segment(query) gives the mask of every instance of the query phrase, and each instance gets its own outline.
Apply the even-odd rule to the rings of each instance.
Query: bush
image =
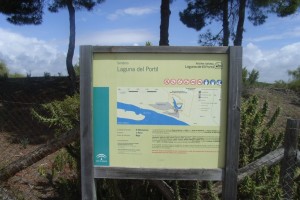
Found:
[[[300,94],[300,80],[293,80],[295,81],[291,81],[288,85],[289,88],[295,91]]]
[[[74,69],[76,76],[79,76],[80,74],[80,67],[78,63],[74,65]]]
[[[0,79],[7,79],[9,74],[9,71],[6,65],[3,61],[0,61]]]
[[[39,110],[33,109],[32,112],[33,117],[37,119],[40,122],[54,129],[57,134],[65,132],[70,130],[75,127],[75,125],[79,123],[79,119],[80,115],[79,111],[80,105],[79,94],[75,94],[74,96],[68,96],[62,101],[57,101],[57,100],[50,103],[44,104],[43,104],[41,109]]]
[[[44,78],[47,79],[51,77],[51,74],[48,72],[44,72]]]
[[[79,114],[80,105],[80,101],[79,94],[76,94],[72,96],[67,96],[64,100],[60,101],[54,101],[50,103],[43,104],[41,109],[37,110],[32,108],[32,113],[33,117],[43,124],[54,129],[55,133],[58,135],[74,128],[79,122],[80,112]],[[77,175],[71,179],[60,177],[57,183],[55,183],[59,185],[58,190],[59,188],[58,194],[59,193],[62,199],[74,199],[74,195],[78,197],[80,192],[76,189],[80,188],[80,183],[79,179],[80,175],[80,140],[66,146],[65,149],[61,149],[55,159],[52,166],[52,172],[50,176],[51,183],[58,173],[63,171],[67,168]],[[73,190],[74,194],[71,192]]]
[[[280,81],[275,81],[275,84],[274,82],[273,87],[277,88],[286,89],[288,88],[288,84],[284,81],[282,80],[278,80]]]
[[[242,82],[244,87],[249,87],[253,86],[257,83],[259,76],[259,71],[258,71],[254,69],[253,68],[251,72],[250,72],[245,68],[247,67],[243,67],[242,72]]]
[[[9,77],[12,78],[23,78],[26,76],[20,73],[13,73],[15,74],[10,74]]]
[[[282,143],[283,133],[275,133],[271,131],[280,113],[280,108],[277,108],[274,113],[269,114],[268,101],[260,105],[257,97],[254,96],[246,100],[244,98],[241,108],[241,129],[240,162],[239,167],[243,167],[275,149]],[[75,124],[79,123],[79,93],[72,96],[68,96],[64,101],[55,101],[51,103],[44,104],[42,110],[33,110],[32,113],[35,118],[41,122],[55,129],[57,134],[59,134],[75,127]],[[239,186],[238,199],[281,199],[281,190],[279,187],[279,165],[269,168],[264,168],[253,175],[246,178]],[[100,183],[97,188],[97,193],[107,199],[117,198],[117,196],[127,195],[129,199],[141,199],[136,197],[145,196],[149,199],[162,199],[161,194],[150,186],[149,181],[115,180],[110,180],[100,179],[96,181]],[[65,199],[74,197],[67,196],[69,191],[77,191],[76,188],[79,188],[79,172],[80,166],[79,167],[80,153],[79,142],[76,142],[60,152],[54,163],[52,171],[52,176],[54,176],[66,166],[70,169],[76,169],[78,179],[59,179],[58,183],[62,191],[58,191]],[[174,186],[177,199],[197,199],[204,196],[200,193],[200,189],[208,188],[209,192],[211,189],[211,181],[206,184],[195,182],[189,185],[184,181],[176,181]],[[212,191],[206,195],[211,199],[219,199]],[[184,184],[184,190],[178,186]]]
[[[243,101],[241,109],[240,153],[240,160],[239,167],[243,167],[274,150],[282,143],[283,137],[283,133],[275,133],[270,130],[274,125],[280,113],[280,108],[277,108],[270,118],[268,115],[268,103],[265,101],[262,106],[259,106],[259,102],[257,96],[253,96],[250,98]],[[279,186],[279,165],[269,168],[264,168],[253,175],[246,178],[239,186],[239,199],[281,199],[281,190]]]
[[[288,73],[292,78],[292,81],[288,84],[290,89],[291,89],[299,93],[300,93],[300,65],[297,69],[293,70],[289,70]]]
[[[259,73],[258,71],[254,69],[250,72],[245,68],[247,67],[243,67],[242,70],[242,87],[243,85],[242,92],[242,96],[245,97],[250,97],[252,95],[252,91],[254,86],[258,86],[258,82],[257,81],[259,77]],[[261,83],[260,85],[262,85]]]

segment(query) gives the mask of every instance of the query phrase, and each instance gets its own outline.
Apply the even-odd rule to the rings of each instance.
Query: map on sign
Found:
[[[117,90],[117,124],[122,125],[169,125],[192,126],[220,126],[221,98],[221,88],[183,88],[159,87],[155,88],[139,87],[135,88],[125,87],[119,87]]]

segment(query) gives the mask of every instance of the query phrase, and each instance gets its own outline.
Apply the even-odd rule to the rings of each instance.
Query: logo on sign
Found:
[[[97,162],[107,162],[107,156],[104,154],[99,154],[95,157],[97,158]]]

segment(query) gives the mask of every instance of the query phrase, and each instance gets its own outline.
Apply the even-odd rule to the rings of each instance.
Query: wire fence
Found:
[[[69,90],[69,82],[67,78],[63,77],[58,77],[54,78],[50,77],[44,77],[40,78],[29,78],[0,80],[0,150],[1,154],[0,159],[0,169],[4,168],[9,164],[19,159],[50,139],[54,137],[53,131],[47,127],[38,122],[33,117],[31,113],[32,109],[41,110],[41,105],[57,100],[61,100],[71,94]],[[242,184],[246,185],[245,181],[246,177],[255,176],[251,181],[259,182],[264,171],[267,167],[268,171],[267,177],[280,171],[280,175],[276,181],[270,185],[280,190],[281,194],[284,199],[296,199],[300,198],[300,183],[299,168],[300,162],[297,158],[298,152],[298,144],[296,144],[297,148],[293,150],[292,155],[285,160],[286,153],[283,148],[266,155],[243,168],[239,169],[238,173],[239,191],[239,199],[246,199],[249,194],[243,193]],[[199,193],[206,199],[214,198],[214,195],[219,195],[222,191],[221,181],[212,183],[202,182],[199,187],[203,190]],[[195,188],[195,184],[187,184],[187,181],[182,181],[178,183],[179,193],[183,197],[188,197],[190,192],[197,192],[197,188]],[[299,124],[298,126],[297,136],[296,140],[298,140],[299,134]],[[273,192],[270,188],[266,187],[269,192]]]
[[[0,150],[1,154],[0,161],[0,168],[6,165],[32,150],[30,147],[38,146],[54,136],[53,131],[36,120],[31,113],[33,109],[37,110],[41,110],[42,104],[56,100],[60,100],[69,94],[68,85],[68,79],[64,77],[57,78],[48,78],[42,77],[40,78],[24,78],[0,80],[0,143],[1,141]]]
[[[286,163],[288,167],[286,168],[284,173],[282,173],[281,181],[283,193],[283,199],[299,199],[299,197],[297,194],[297,188],[298,186],[294,182],[295,176],[295,172],[297,165],[296,163],[295,165],[295,160],[291,158],[290,159],[286,161]]]
[[[299,189],[299,182],[295,181],[297,178],[297,175],[299,180],[299,174],[297,174],[296,170],[299,165],[300,162],[297,155],[299,151],[298,150],[298,140],[300,132],[300,119],[296,120],[288,119],[284,141],[284,156],[281,165],[281,175],[280,182],[282,185],[283,195],[283,199],[299,199],[300,197],[298,193]]]

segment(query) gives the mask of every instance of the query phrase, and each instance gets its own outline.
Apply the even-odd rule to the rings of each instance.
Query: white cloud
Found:
[[[289,28],[284,29],[284,31],[278,31],[274,34],[269,34],[265,36],[258,37],[252,38],[251,37],[247,39],[246,40],[246,41],[253,42],[261,42],[268,41],[281,40],[286,39],[299,38],[300,36],[300,27],[298,26],[296,26],[289,29]]]
[[[260,76],[259,80],[266,82],[273,82],[277,80],[281,80],[288,81],[289,77],[287,71],[293,69],[297,68],[300,64],[300,59],[299,61],[300,53],[300,43],[295,43],[288,45],[284,46],[279,49],[275,49],[267,51],[261,49],[257,46],[252,43],[248,43],[244,48],[243,56],[244,54],[243,62],[243,66],[246,66],[248,70],[256,69],[260,72]]]
[[[48,44],[44,41],[31,37],[26,37],[20,34],[16,33],[0,28],[0,60],[5,62],[9,69],[10,73],[21,73],[25,75],[30,72],[32,76],[43,76],[44,72],[48,72],[52,75],[56,75],[60,73],[66,74],[65,63],[65,55],[61,52],[58,51],[55,47]]]
[[[285,34],[273,34],[275,35],[270,35],[264,36],[253,38],[251,40],[251,38],[247,40],[254,42],[260,42],[274,40],[279,40],[283,38]]]
[[[124,9],[119,9],[117,10],[113,13],[107,16],[108,19],[113,21],[114,20],[118,19],[118,18],[126,15],[135,16],[140,16],[150,14],[156,12],[157,9],[152,7],[132,7]]]
[[[138,16],[139,16],[152,13],[156,10],[153,8],[146,8],[130,7],[132,8],[127,8],[123,10],[124,13],[129,15]]]
[[[78,38],[78,44],[83,45],[89,45],[87,44],[94,45],[135,45],[133,46],[141,45],[145,45],[146,42],[149,41],[157,40],[155,36],[152,33],[145,29],[113,29],[115,30],[110,30],[106,31],[96,32],[89,35],[85,35]]]

